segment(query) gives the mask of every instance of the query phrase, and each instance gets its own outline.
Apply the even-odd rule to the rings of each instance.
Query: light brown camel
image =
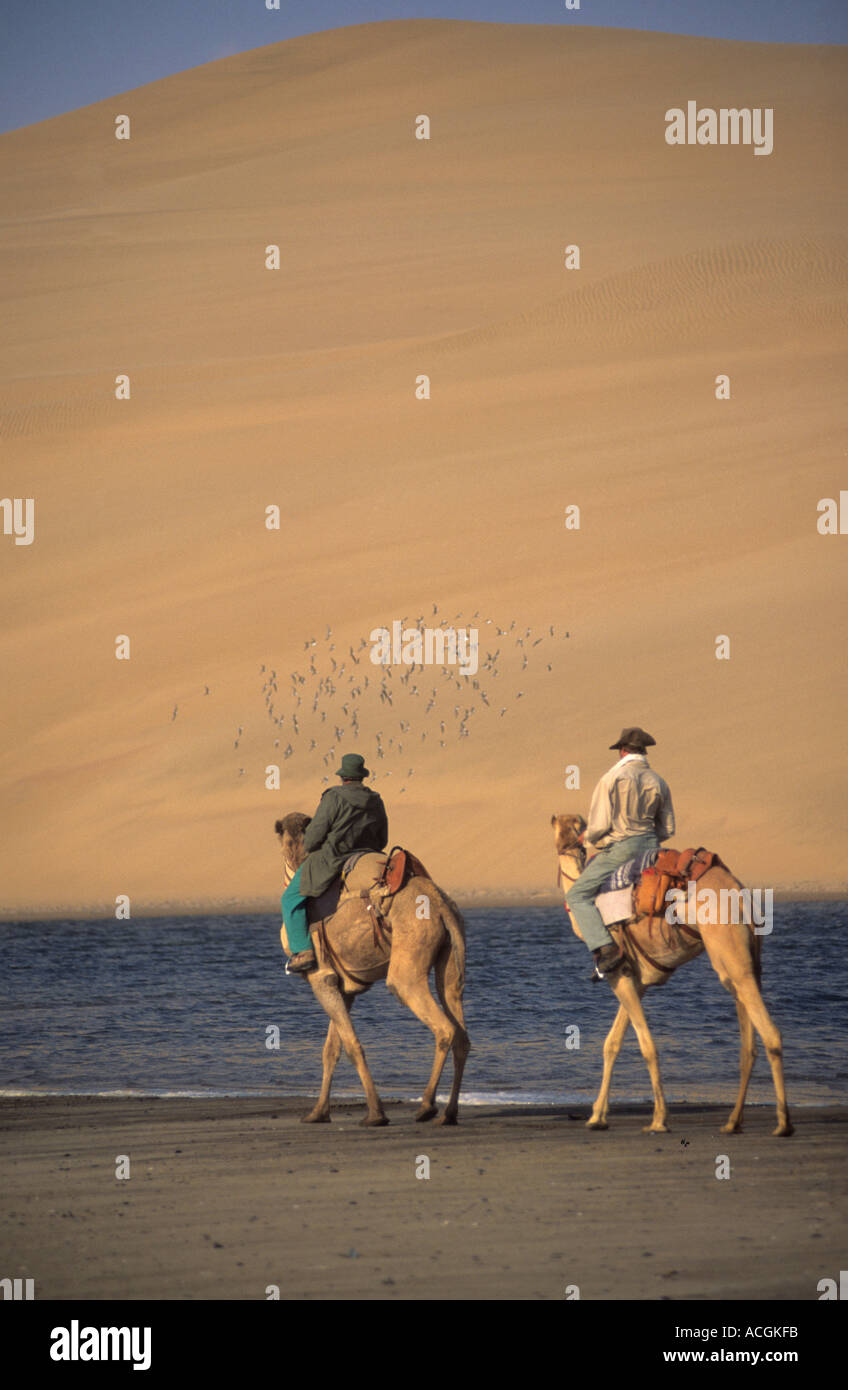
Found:
[[[777,1125],[772,1134],[785,1137],[793,1133],[786,1100],[780,1032],[769,1015],[760,992],[761,964],[761,938],[748,923],[729,920],[738,913],[718,911],[719,921],[709,926],[704,897],[700,914],[695,899],[677,912],[678,921],[696,930],[692,937],[659,917],[630,918],[626,923],[607,927],[628,958],[630,974],[622,970],[609,981],[619,1003],[618,1013],[603,1046],[604,1064],[602,1084],[587,1126],[606,1130],[612,1070],[626,1034],[628,1023],[632,1023],[651,1078],[654,1101],[653,1119],[644,1132],[667,1132],[667,1109],[660,1078],[657,1051],[640,1002],[647,988],[665,983],[675,969],[706,951],[722,984],[735,998],[740,1034],[740,1087],[736,1103],[722,1133],[733,1133],[741,1130],[744,1103],[756,1052],[754,1029],[759,1033],[769,1058],[777,1100]],[[551,817],[564,894],[586,865],[586,851],[577,842],[587,823],[580,815],[555,815]],[[742,884],[725,868],[714,865],[697,880],[697,895],[710,888],[716,896],[714,903],[730,905],[731,897],[719,897],[721,890],[742,890]]]
[[[316,998],[330,1018],[323,1054],[323,1077],[320,1097],[304,1122],[328,1122],[331,1081],[342,1048],[356,1067],[366,1095],[367,1113],[361,1124],[376,1127],[388,1122],[349,1015],[355,998],[383,978],[388,989],[432,1029],[436,1040],[434,1064],[415,1119],[422,1122],[437,1117],[436,1091],[449,1050],[453,1055],[453,1080],[449,1098],[439,1124],[456,1125],[461,1081],[470,1046],[463,1015],[465,956],[464,922],[457,906],[429,878],[413,875],[382,909],[388,928],[388,937],[376,923],[367,898],[355,897],[326,905],[331,914],[323,919],[323,929],[312,936],[319,965],[306,976]],[[275,824],[283,853],[287,884],[306,856],[302,835],[311,818],[301,813],[291,813]],[[433,997],[428,984],[431,968],[442,1008]],[[284,925],[280,937],[287,956],[291,955]]]

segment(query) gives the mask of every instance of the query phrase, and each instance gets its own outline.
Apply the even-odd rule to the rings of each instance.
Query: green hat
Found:
[[[361,780],[371,774],[365,766],[363,756],[356,754],[345,754],[342,758],[341,765],[335,774],[346,780]]]

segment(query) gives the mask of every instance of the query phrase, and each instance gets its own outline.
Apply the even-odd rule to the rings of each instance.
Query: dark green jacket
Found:
[[[347,858],[357,850],[381,851],[387,846],[388,824],[384,803],[379,795],[359,782],[348,782],[328,789],[323,793],[319,806],[304,835],[304,847],[308,852],[300,873],[301,892],[308,897],[318,896],[333,882]]]

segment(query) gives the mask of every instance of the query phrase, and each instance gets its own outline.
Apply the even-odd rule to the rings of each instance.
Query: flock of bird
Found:
[[[464,674],[461,664],[375,664],[371,659],[371,641],[363,636],[356,646],[334,642],[332,626],[327,625],[323,640],[313,636],[304,640],[298,667],[286,673],[263,662],[259,670],[264,717],[270,727],[272,745],[269,761],[285,766],[291,758],[310,771],[321,772],[321,784],[335,783],[336,769],[345,751],[364,755],[372,783],[395,776],[402,781],[398,794],[404,793],[415,772],[415,753],[433,745],[444,752],[470,736],[483,720],[504,718],[525,696],[525,690],[511,688],[536,659],[551,674],[551,646],[570,635],[549,625],[543,630],[520,629],[515,621],[504,627],[491,618],[480,620],[479,610],[464,624],[460,613],[451,621],[438,618],[438,626],[448,630],[476,630],[478,637],[477,672]],[[423,614],[410,623],[402,617],[402,627],[425,631]],[[233,750],[239,751],[247,721],[235,728]],[[439,612],[434,603],[430,627]],[[246,776],[243,765],[237,775]]]

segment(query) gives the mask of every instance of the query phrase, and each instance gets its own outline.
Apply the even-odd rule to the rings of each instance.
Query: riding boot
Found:
[[[307,950],[302,951],[292,955],[288,960],[286,968],[287,973],[307,973],[316,967],[317,961],[314,949],[310,946]]]
[[[595,968],[590,978],[593,982],[615,976],[619,969],[626,965],[626,957],[620,949],[612,942],[611,944],[598,948],[592,952],[595,962]]]

